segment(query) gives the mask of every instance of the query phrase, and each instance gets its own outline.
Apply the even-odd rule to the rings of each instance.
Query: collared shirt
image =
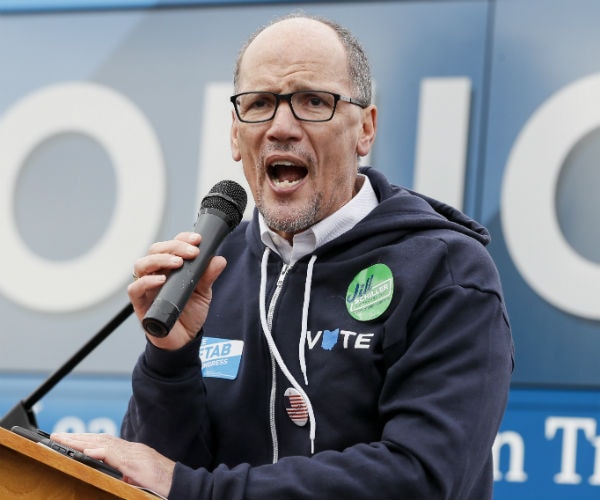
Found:
[[[352,228],[378,205],[378,200],[368,177],[358,174],[363,180],[362,186],[357,194],[347,203],[334,213],[304,231],[294,235],[292,244],[282,237],[268,228],[262,215],[259,213],[259,225],[261,232],[261,239],[263,243],[278,254],[286,264],[293,264],[302,257],[311,253],[316,249]]]

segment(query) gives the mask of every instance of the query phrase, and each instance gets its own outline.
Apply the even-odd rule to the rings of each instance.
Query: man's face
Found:
[[[263,215],[269,227],[291,241],[293,234],[306,229],[334,212],[350,200],[356,191],[358,156],[368,154],[375,135],[376,112],[373,106],[363,109],[358,106],[344,102],[338,102],[334,117],[328,122],[308,122],[296,120],[287,102],[282,101],[272,121],[261,123],[241,123],[234,112],[231,134],[232,154],[235,161],[242,160],[245,175],[252,191],[257,208]],[[334,31],[324,24],[309,19],[290,19],[276,24],[263,31],[249,46],[243,58],[237,92],[254,91],[268,91],[278,93],[288,93],[301,90],[325,90],[353,97],[344,48]]]

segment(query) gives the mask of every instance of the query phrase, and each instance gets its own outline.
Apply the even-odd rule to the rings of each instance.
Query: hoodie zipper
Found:
[[[271,330],[272,327],[272,322],[274,314],[276,304],[279,296],[286,276],[288,272],[292,266],[284,263],[280,272],[277,282],[275,290],[273,294],[270,302],[268,311],[267,318],[268,325]]]
[[[272,383],[270,401],[269,416],[270,426],[273,448],[273,463],[278,462],[278,444],[277,429],[275,419],[275,410],[276,388],[277,383],[276,378],[276,361],[271,353],[272,377]],[[275,290],[270,301],[267,316],[267,321],[269,329],[272,330],[272,324],[275,308],[285,280],[286,275],[292,266],[284,263],[280,271]]]

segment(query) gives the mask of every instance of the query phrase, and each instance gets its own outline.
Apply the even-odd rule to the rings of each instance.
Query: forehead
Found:
[[[301,18],[295,18],[282,21],[268,27],[257,36],[247,48],[243,56],[240,67],[240,85],[247,88],[266,85],[279,88],[307,85],[318,83],[337,82],[337,87],[348,82],[347,56],[344,47],[337,34],[332,28],[316,20]]]

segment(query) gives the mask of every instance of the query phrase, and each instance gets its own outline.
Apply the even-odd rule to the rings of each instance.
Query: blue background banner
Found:
[[[0,272],[0,414],[8,410],[78,349],[126,303],[132,263],[154,242],[190,228],[205,190],[224,177],[244,182],[240,166],[229,155],[231,73],[239,47],[252,31],[274,17],[299,8],[334,19],[355,31],[371,56],[379,115],[378,138],[368,161],[395,182],[452,203],[491,229],[490,251],[499,266],[516,343],[517,359],[509,405],[496,446],[496,499],[532,499],[596,498],[600,491],[600,459],[598,434],[600,371],[600,232],[594,216],[600,211],[600,168],[600,58],[599,3],[594,0],[480,0],[345,2],[198,2],[100,1],[13,2],[0,0],[0,238],[3,248]],[[129,381],[132,368],[144,345],[144,334],[132,316],[36,407],[41,428],[117,432],[130,392]]]

